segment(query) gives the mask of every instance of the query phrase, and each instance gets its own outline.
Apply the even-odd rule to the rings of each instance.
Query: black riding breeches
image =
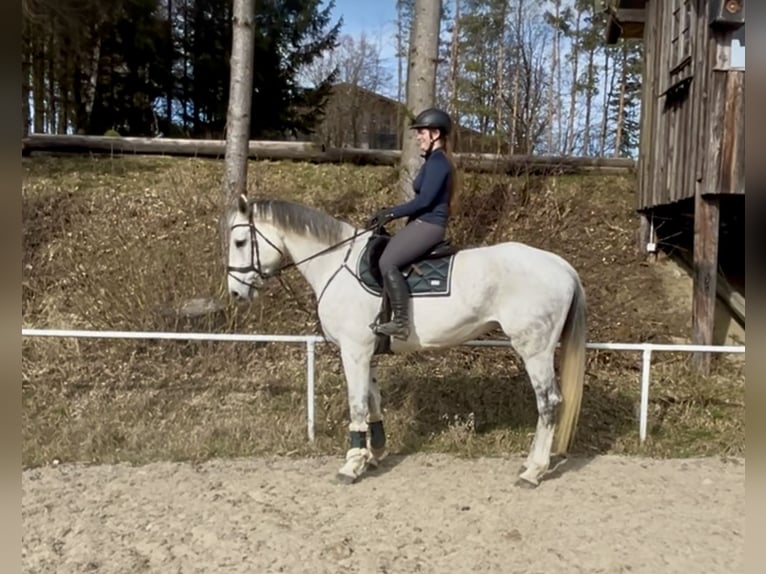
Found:
[[[445,227],[436,224],[415,220],[409,223],[392,237],[389,241],[379,260],[380,271],[384,274],[389,270],[393,268],[401,269],[418,258],[428,253],[431,249],[445,238]]]

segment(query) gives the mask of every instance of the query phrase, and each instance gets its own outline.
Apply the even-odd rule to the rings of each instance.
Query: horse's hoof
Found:
[[[357,481],[358,477],[354,476],[350,476],[339,471],[336,475],[336,479],[339,484],[345,485],[349,485],[353,484]]]
[[[551,473],[557,470],[562,466],[568,462],[568,457],[561,455],[555,455],[551,457],[550,465],[547,473]]]
[[[369,462],[377,466],[380,462],[386,458],[388,454],[387,450],[385,448],[381,449],[370,449],[371,454],[372,456]]]
[[[515,484],[517,487],[528,490],[534,490],[539,486],[539,482],[533,482],[524,478],[520,477],[516,480]]]

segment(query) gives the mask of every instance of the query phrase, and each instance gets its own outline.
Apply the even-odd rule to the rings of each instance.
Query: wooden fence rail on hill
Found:
[[[138,154],[154,154],[176,156],[207,157],[224,158],[225,140],[205,140],[69,135],[53,135],[31,134],[22,139],[22,154],[27,155],[33,152],[104,153],[121,155]],[[635,169],[635,161],[629,158],[617,158],[517,155],[506,156],[491,154],[464,153],[455,155],[456,161],[461,168],[471,172],[517,174],[523,173],[538,174],[583,174],[587,173],[616,174],[632,173]],[[356,148],[327,148],[311,142],[249,141],[249,155],[252,159],[269,160],[290,160],[320,163],[351,163],[361,165],[397,165],[401,154],[399,150],[364,149]]]

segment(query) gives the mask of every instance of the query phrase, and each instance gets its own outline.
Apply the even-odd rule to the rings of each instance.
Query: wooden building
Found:
[[[359,86],[348,83],[339,83],[334,86],[326,106],[323,119],[310,139],[327,147],[340,148],[348,147],[353,148],[391,150],[401,150],[401,139],[400,128],[403,115],[406,111],[406,107],[396,100]],[[455,140],[457,152],[492,152],[497,145],[494,138],[484,136],[478,132],[459,125]]]
[[[640,247],[650,250],[672,235],[677,246],[687,238],[694,281],[692,320],[692,342],[712,345],[718,275],[724,269],[744,289],[744,92],[745,70],[731,66],[731,46],[734,39],[744,42],[744,0],[612,0],[608,5],[607,43],[613,44],[622,38],[643,40],[645,57],[642,79],[642,104],[638,174],[637,208],[641,216]],[[695,359],[699,367],[707,371],[710,357],[700,353]]]

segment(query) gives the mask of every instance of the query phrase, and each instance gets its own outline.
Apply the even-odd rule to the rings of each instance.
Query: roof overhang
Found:
[[[606,31],[606,40],[607,44],[614,44],[621,38],[635,38],[642,39],[644,32],[644,26],[646,18],[646,6],[647,0],[614,0],[606,9],[608,15]]]

